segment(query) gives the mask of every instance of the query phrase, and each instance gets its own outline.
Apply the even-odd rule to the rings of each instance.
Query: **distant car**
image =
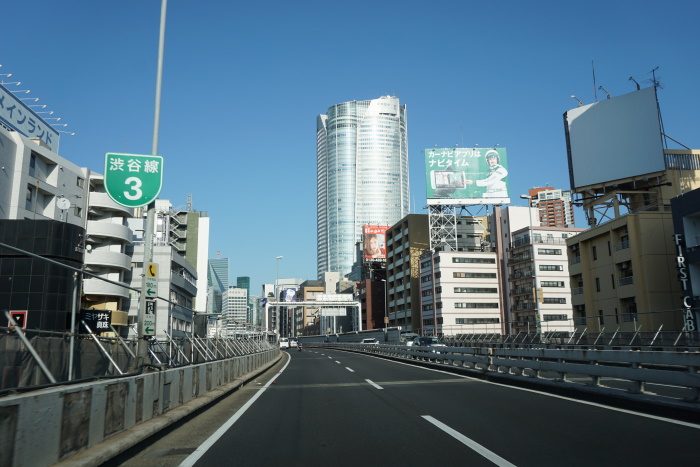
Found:
[[[379,341],[377,339],[373,338],[364,338],[363,340],[362,338],[361,344],[379,345]]]
[[[418,337],[413,340],[413,347],[440,347],[444,345],[437,337]]]
[[[418,334],[412,333],[403,333],[400,338],[403,343],[407,346],[412,346],[415,338],[419,337]]]
[[[287,338],[280,338],[279,342],[280,346],[280,349],[285,348],[289,348],[290,346],[289,339]]]
[[[298,340],[296,339],[290,339],[289,341],[290,347],[298,347]]]

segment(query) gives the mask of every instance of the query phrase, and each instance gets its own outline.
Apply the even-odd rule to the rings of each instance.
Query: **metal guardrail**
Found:
[[[428,362],[442,366],[467,369],[483,374],[498,374],[506,377],[519,378],[590,390],[594,392],[617,393],[628,396],[645,394],[658,401],[689,403],[688,408],[700,411],[700,353],[697,349],[691,352],[635,351],[574,349],[536,348],[450,347],[420,347],[400,345],[367,345],[352,343],[324,343],[310,346],[329,347],[359,351],[396,358]]]

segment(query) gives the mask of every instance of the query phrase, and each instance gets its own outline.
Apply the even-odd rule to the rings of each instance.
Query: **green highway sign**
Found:
[[[105,158],[104,185],[108,195],[117,203],[123,206],[132,208],[145,206],[155,200],[161,191],[163,179],[163,157],[155,155],[143,155],[112,153],[106,153]]]

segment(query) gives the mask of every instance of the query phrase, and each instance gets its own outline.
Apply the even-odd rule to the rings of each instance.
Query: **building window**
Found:
[[[82,208],[78,206],[75,206],[74,209],[74,215],[77,217],[81,217],[82,215]]]
[[[596,290],[598,292],[600,292],[600,280],[599,278],[595,278]]]
[[[568,316],[564,314],[544,314],[543,316],[543,320],[546,321],[568,321]]]
[[[27,186],[26,198],[25,209],[30,210],[34,209],[33,208],[34,188],[30,185]]]
[[[539,265],[539,270],[542,271],[563,271],[563,266],[561,265]]]
[[[593,259],[596,260],[597,260],[597,250],[596,246],[593,246],[592,249]]]
[[[455,287],[454,290],[455,293],[497,293],[497,288],[475,288],[459,287]]]
[[[467,263],[488,264],[495,264],[495,258],[472,258],[456,257],[452,257],[453,263]]]
[[[480,308],[492,308],[496,309],[499,307],[498,303],[478,303],[462,302],[458,302],[454,304],[455,309],[456,308],[469,308],[473,309]]]
[[[562,281],[541,281],[540,284],[541,287],[564,287],[564,282]]]
[[[559,249],[554,249],[538,248],[538,254],[545,255],[561,255],[563,250]]]
[[[543,303],[552,304],[566,304],[566,298],[544,298],[543,301]]]
[[[85,187],[84,186],[85,179],[81,178],[82,177],[77,177],[77,186],[81,188]]]
[[[453,274],[453,278],[497,278],[497,277],[496,273],[478,273],[458,272],[454,272]]]
[[[456,318],[456,324],[498,324],[501,320],[498,318]]]

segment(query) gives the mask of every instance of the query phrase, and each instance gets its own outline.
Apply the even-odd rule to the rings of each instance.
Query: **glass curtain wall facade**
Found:
[[[363,225],[393,225],[409,213],[409,182],[406,107],[400,104],[398,97],[384,96],[374,100],[346,102],[329,107],[327,114],[317,117],[317,265],[319,278],[323,272],[339,272],[341,277],[350,272],[355,259],[355,244],[361,240]]]

